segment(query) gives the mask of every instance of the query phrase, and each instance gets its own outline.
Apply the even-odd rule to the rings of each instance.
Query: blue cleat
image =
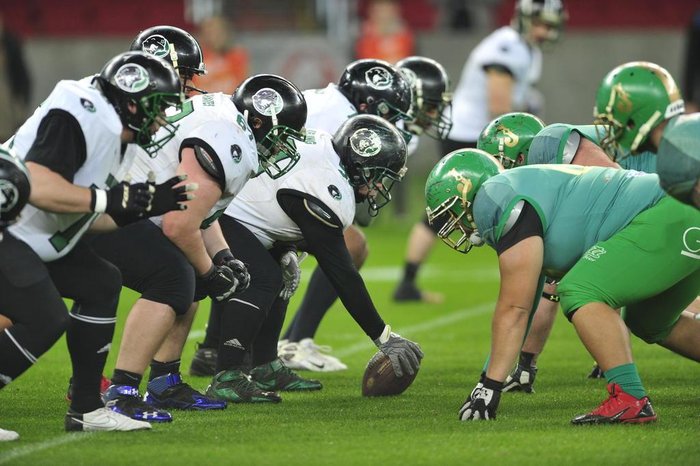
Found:
[[[102,398],[105,403],[105,407],[115,412],[136,420],[151,422],[172,422],[172,416],[170,413],[156,409],[142,400],[137,388],[126,385],[111,385],[103,395]]]
[[[174,373],[154,378],[148,383],[146,395],[144,397],[144,401],[150,405],[157,408],[171,408],[185,410],[216,410],[225,409],[228,404],[224,401],[209,397],[195,390],[188,384],[182,381],[180,373]]]

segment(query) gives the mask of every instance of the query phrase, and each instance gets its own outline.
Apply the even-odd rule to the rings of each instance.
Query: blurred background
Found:
[[[1,44],[0,108],[10,109],[20,123],[49,94],[58,79],[73,79],[96,73],[111,56],[128,49],[132,39],[142,29],[159,24],[177,25],[193,33],[203,45],[210,82],[200,84],[204,89],[230,92],[247,75],[264,72],[282,74],[303,89],[322,87],[337,80],[344,66],[355,58],[376,55],[395,61],[410,53],[428,56],[441,62],[451,76],[453,89],[470,50],[492,30],[509,22],[515,0],[396,0],[397,11],[372,11],[372,0],[122,0],[115,2],[100,0],[0,0]],[[614,66],[631,60],[648,60],[662,65],[676,77],[687,101],[700,100],[699,54],[700,0],[564,0],[569,17],[562,37],[556,46],[544,50],[543,74],[538,86],[541,95],[540,114],[546,122],[590,123],[595,91],[602,77]],[[421,137],[421,147],[410,163],[412,177],[421,176],[435,163],[436,142]],[[381,35],[393,35],[391,41],[381,42]]]

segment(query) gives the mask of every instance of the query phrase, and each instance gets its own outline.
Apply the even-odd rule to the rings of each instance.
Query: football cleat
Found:
[[[647,396],[639,399],[623,391],[618,384],[608,384],[607,389],[610,396],[595,410],[590,413],[577,416],[571,422],[575,425],[598,424],[631,423],[643,423],[655,421],[657,417],[653,409],[651,402]]]
[[[198,344],[189,369],[189,374],[193,376],[206,376],[210,377],[216,375],[216,365],[218,354],[218,350],[215,348],[206,348]]]
[[[597,379],[604,378],[604,372],[597,363],[594,363],[593,367],[590,373],[588,374],[587,378],[593,379]]]
[[[306,391],[319,390],[323,387],[319,380],[305,379],[294,373],[291,369],[284,365],[280,359],[276,359],[270,363],[258,366],[253,369],[250,374],[251,378],[261,390],[274,391]]]
[[[126,385],[111,385],[102,397],[106,408],[135,420],[141,421],[160,422],[172,422],[172,415],[168,412],[157,409],[143,401],[139,393],[137,388]]]
[[[393,300],[397,302],[422,302],[428,304],[441,304],[444,300],[444,296],[439,293],[420,291],[413,282],[402,281],[395,290],[393,296]]]
[[[7,441],[13,441],[19,439],[19,435],[17,432],[9,430],[1,429],[0,427],[0,442]]]
[[[338,359],[325,353],[331,352],[331,347],[318,345],[310,338],[305,338],[298,342],[288,342],[282,346],[278,346],[278,356],[287,367],[294,370],[306,370],[318,372],[327,372],[338,371],[347,369],[347,366]]]
[[[103,407],[84,414],[68,412],[65,418],[65,430],[70,432],[73,431],[82,431],[86,432],[99,431],[130,431],[147,429],[151,429],[151,423],[133,419],[112,410],[107,407]]]
[[[225,409],[227,405],[225,401],[210,398],[194,389],[188,384],[183,382],[179,373],[160,376],[155,378],[148,383],[146,394],[144,396],[144,401],[148,404],[156,408],[170,408],[186,410],[212,410]]]
[[[213,379],[206,391],[206,395],[218,399],[238,403],[246,402],[249,403],[263,403],[270,402],[277,403],[281,401],[281,397],[276,392],[265,391],[261,390],[255,382],[246,374],[239,370],[220,371]]]
[[[111,380],[103,375],[102,374],[100,384],[100,393],[102,396],[111,385]],[[69,383],[66,394],[66,401],[72,401],[72,376],[69,380]]]
[[[532,366],[526,367],[518,364],[512,374],[508,375],[502,390],[504,392],[512,392],[521,391],[529,394],[534,393],[533,384],[534,386],[535,377],[537,373],[537,367]]]

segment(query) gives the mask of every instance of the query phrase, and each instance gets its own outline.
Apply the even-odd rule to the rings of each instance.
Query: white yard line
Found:
[[[71,433],[43,441],[22,446],[8,451],[4,453],[0,454],[0,464],[4,464],[10,461],[39,452],[47,449],[85,439],[91,436],[91,433]],[[22,442],[21,437],[18,442]]]

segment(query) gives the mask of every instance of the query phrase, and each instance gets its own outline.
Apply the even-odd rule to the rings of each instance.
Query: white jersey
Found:
[[[500,65],[508,69],[513,74],[514,84],[512,95],[512,106],[514,111],[526,109],[528,91],[540,78],[542,62],[542,57],[540,49],[529,45],[513,27],[506,26],[498,29],[482,40],[471,53],[464,67],[452,101],[452,115],[453,125],[448,138],[459,141],[472,142],[477,141],[480,133],[492,118],[489,112],[484,66],[493,65]]]
[[[86,159],[74,176],[72,183],[79,186],[107,189],[123,177],[130,162],[129,156],[121,157],[121,133],[123,128],[119,117],[115,110],[98,90],[90,84],[90,78],[79,81],[60,81],[49,96],[26,122],[20,127],[10,144],[23,161],[36,138],[39,125],[48,112],[53,109],[63,110],[75,117],[85,138]],[[53,261],[68,254],[99,214],[67,213],[51,213],[27,204],[16,224],[10,227],[12,234],[25,242],[45,261]]]
[[[349,100],[340,92],[335,84],[331,83],[325,88],[308,90],[303,92],[307,106],[307,113],[306,128],[321,130],[333,134],[348,119],[358,113],[357,110]]]
[[[224,173],[225,183],[221,197],[208,213],[205,225],[218,217],[248,181],[252,177],[258,172],[259,163],[255,139],[243,116],[237,109],[228,95],[220,92],[193,96],[183,104],[182,111],[169,117],[170,121],[178,127],[173,138],[152,158],[138,146],[131,144],[128,150],[137,153],[130,173],[132,182],[147,181],[149,170],[156,174],[156,183],[162,183],[175,176],[180,160],[180,153],[184,147],[200,146],[212,160],[212,164]],[[150,219],[159,226],[162,222],[162,216]]]
[[[225,214],[236,219],[252,231],[266,248],[270,248],[275,241],[297,241],[303,239],[301,231],[282,209],[276,199],[277,192],[282,189],[295,190],[309,195],[321,201],[336,214],[345,229],[352,223],[355,213],[355,201],[354,192],[340,164],[340,160],[333,147],[331,136],[326,132],[310,130],[307,134],[306,143],[296,143],[301,159],[288,173],[275,180],[268,177],[261,176],[251,180],[228,207]]]

